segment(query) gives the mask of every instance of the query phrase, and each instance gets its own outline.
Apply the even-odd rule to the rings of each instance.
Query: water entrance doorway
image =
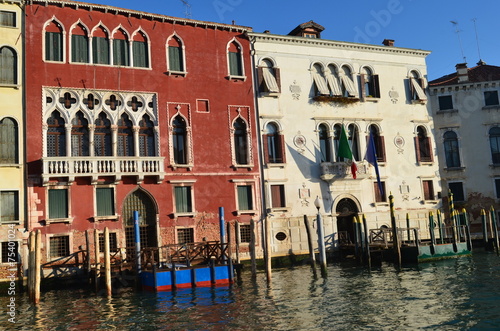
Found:
[[[337,228],[339,236],[339,244],[341,245],[350,244],[354,243],[355,239],[354,222],[354,218],[358,213],[358,208],[355,202],[348,198],[342,198],[338,203],[336,207],[337,217]]]
[[[124,202],[122,210],[122,215],[125,229],[126,243],[126,248],[131,248],[135,247],[134,223],[133,214],[134,210],[139,212],[139,224],[140,232],[141,248],[150,247],[158,247],[156,221],[157,208],[151,196],[141,189],[138,189],[127,196]]]

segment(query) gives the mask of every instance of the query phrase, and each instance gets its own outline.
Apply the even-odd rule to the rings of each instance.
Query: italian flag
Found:
[[[356,179],[357,167],[357,166],[353,157],[351,149],[348,140],[345,129],[343,123],[342,125],[341,132],[338,151],[338,157],[341,157],[345,159],[350,160],[351,166],[351,172],[354,179]]]

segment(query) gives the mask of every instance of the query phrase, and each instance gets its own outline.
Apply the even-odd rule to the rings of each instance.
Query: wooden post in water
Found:
[[[28,291],[30,300],[33,301],[34,297],[35,271],[35,231],[31,231],[29,236],[28,247],[29,251],[28,260]]]
[[[493,233],[495,248],[498,256],[499,254],[500,256],[499,239],[498,230],[498,226],[496,220],[495,211],[493,207],[494,206],[491,206],[490,211],[491,218],[491,222],[493,225]]]
[[[265,224],[265,244],[266,272],[267,279],[268,285],[271,281],[272,275],[272,260],[271,239],[271,226],[269,217],[264,218]]]
[[[33,299],[35,304],[38,304],[40,300],[40,296],[41,274],[41,231],[37,229],[36,233],[35,248],[35,270],[34,277],[35,275],[34,290],[34,299]]]
[[[429,213],[429,229],[430,233],[431,241],[432,246],[436,245],[436,242],[434,230],[435,227],[433,214],[431,210]]]
[[[256,255],[255,257],[256,252],[255,247],[256,243],[255,228],[255,222],[252,218],[250,221],[251,240],[250,245],[251,265],[251,270],[252,278],[255,279],[257,274],[256,267]]]
[[[236,263],[239,264],[240,264],[240,254],[239,256],[241,240],[240,229],[240,224],[237,220],[235,223],[235,233],[236,249],[235,247],[236,253]]]
[[[410,224],[410,220],[409,213],[406,213],[406,219],[407,235],[407,240],[410,241],[411,235]]]
[[[109,233],[109,229],[105,226],[104,233],[104,252],[105,274],[105,280],[107,296],[111,296],[112,294],[111,279],[111,271],[110,252]]]
[[[95,257],[94,255],[95,261],[95,270],[94,279],[95,291],[97,292],[99,291],[100,283],[100,256],[99,237],[99,233],[97,229],[94,229],[94,251]]]
[[[481,216],[482,225],[483,239],[483,243],[486,250],[488,249],[488,245],[489,241],[488,236],[487,222],[486,217],[486,213],[484,209],[482,209],[480,214]]]
[[[320,268],[322,276],[322,277],[326,277],[327,275],[327,270],[326,251],[324,239],[324,235],[323,222],[320,211],[321,204],[320,203],[319,196],[317,196],[314,202],[315,206],[317,209],[317,223],[318,245],[319,252]]]
[[[85,261],[86,265],[86,269],[88,280],[89,285],[91,281],[91,261],[90,256],[91,258],[90,247],[90,241],[89,236],[90,236],[89,232],[90,230],[88,229],[86,230],[85,230],[86,250],[86,259]]]
[[[232,259],[231,238],[231,223],[229,222],[226,223],[227,239],[227,250],[228,260],[230,260]]]
[[[439,235],[440,243],[443,244],[444,242],[443,225],[441,213],[441,212],[438,208],[437,213],[437,219]]]
[[[395,215],[394,204],[394,198],[391,192],[389,197],[390,205],[390,210],[391,224],[393,235],[393,249],[395,256],[396,262],[398,266],[401,266],[401,256],[400,245],[398,236],[398,232]]]
[[[365,247],[366,253],[365,251],[366,260],[368,264],[369,267],[371,267],[371,256],[369,242],[368,231],[367,222],[366,218],[364,214],[362,214],[362,219],[364,230],[364,237]]]
[[[315,255],[312,238],[311,226],[308,219],[307,214],[302,217],[304,218],[304,222],[306,229],[309,253],[310,261],[311,266],[313,269],[314,274],[316,274],[316,264]]]
[[[355,233],[355,255],[356,259],[359,263],[363,263],[363,251],[362,238],[361,227],[361,223],[360,219],[358,215],[357,215],[353,217]]]
[[[470,226],[466,210],[467,209],[463,208],[462,211],[465,228],[465,235],[467,242],[468,250],[472,251],[472,240],[470,232]]]

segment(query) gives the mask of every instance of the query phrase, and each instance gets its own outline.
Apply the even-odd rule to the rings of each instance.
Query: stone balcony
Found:
[[[320,165],[321,168],[320,177],[323,180],[330,183],[336,180],[343,179],[352,179],[351,166],[346,162],[322,162]],[[357,169],[356,175],[358,179],[368,178],[370,174],[368,163],[365,161],[356,161]]]
[[[76,177],[92,177],[92,182],[96,183],[99,177],[114,177],[116,183],[124,176],[135,176],[140,184],[143,181],[145,176],[155,176],[158,183],[162,181],[165,175],[164,168],[164,157],[47,157],[42,159],[43,163],[43,172],[42,176],[44,185],[48,183],[50,178],[67,177],[70,183],[74,181]]]

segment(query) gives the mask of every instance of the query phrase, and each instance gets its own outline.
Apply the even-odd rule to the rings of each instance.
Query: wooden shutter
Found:
[[[174,46],[170,46],[168,47],[169,53],[169,70],[172,71],[183,71],[182,52],[182,51],[181,47]]]
[[[262,136],[264,160],[264,163],[267,164],[268,164],[270,160],[269,157],[269,145],[268,143],[269,135],[267,134],[263,135]]]
[[[96,188],[96,200],[97,212],[97,216],[111,216],[115,214],[114,209],[114,205],[113,188]]]
[[[386,162],[385,142],[384,137],[385,136],[378,136],[378,144],[376,144],[377,156],[377,161],[380,162]]]
[[[281,159],[281,163],[286,163],[286,148],[285,139],[284,135],[280,134],[278,135],[279,145],[279,154]]]
[[[429,162],[433,162],[434,161],[433,158],[433,151],[431,142],[431,138],[430,137],[426,137],[427,141],[427,145],[429,150],[428,149],[429,157]]]
[[[133,41],[133,61],[134,67],[148,68],[148,60],[147,45],[145,42],[137,41]]]
[[[416,137],[414,137],[415,150],[416,154],[416,159],[419,164],[421,161],[420,147],[419,140],[418,136]]]
[[[380,93],[379,76],[380,75],[372,75],[372,79],[373,93],[373,97],[378,98],[380,98],[381,94]]]
[[[284,186],[282,185],[271,185],[271,207],[274,208],[281,208],[285,207],[284,196]]]
[[[360,95],[362,98],[367,96],[367,92],[365,88],[365,74],[362,74],[358,77],[360,77]]]
[[[274,68],[274,71],[277,84],[280,94],[281,92],[281,86],[280,69],[278,68]]]
[[[49,219],[65,218],[69,217],[68,216],[68,193],[67,189],[48,189],[49,197]]]
[[[375,202],[383,202],[382,196],[377,182],[372,183],[374,184],[375,200]]]
[[[266,92],[266,87],[264,83],[263,70],[263,68],[261,67],[257,67],[257,80],[258,88],[260,92]]]

